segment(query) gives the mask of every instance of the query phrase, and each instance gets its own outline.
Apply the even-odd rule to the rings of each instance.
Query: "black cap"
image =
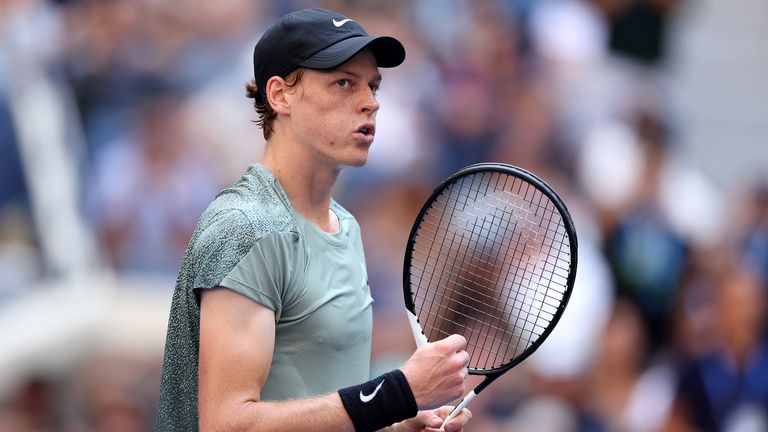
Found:
[[[254,49],[254,73],[259,96],[263,99],[267,81],[273,76],[285,77],[298,67],[323,70],[337,67],[365,48],[370,46],[379,67],[395,67],[402,63],[405,57],[405,49],[397,39],[387,36],[372,37],[355,21],[331,10],[316,8],[301,10],[287,14],[265,32]]]

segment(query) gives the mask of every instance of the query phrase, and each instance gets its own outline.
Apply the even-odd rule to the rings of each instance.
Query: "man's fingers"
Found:
[[[454,406],[443,406],[435,410],[425,411],[420,412],[418,416],[410,420],[411,421],[422,418],[418,423],[426,428],[422,430],[430,432],[460,432],[472,417],[471,412],[465,408],[455,417],[449,421],[441,428],[443,421],[453,410]],[[428,423],[426,422],[431,418],[432,421]]]
[[[427,410],[423,411],[419,411],[416,416],[403,422],[410,430],[421,430],[425,427],[430,428],[438,428],[442,425],[444,416],[442,418],[438,415],[436,410]]]
[[[455,352],[461,351],[465,349],[467,344],[466,340],[462,335],[454,334],[449,336],[438,342],[439,343],[444,344],[451,348]]]
[[[458,415],[449,421],[444,425],[444,432],[457,432],[463,430],[464,425],[472,418],[471,412],[465,407]]]
[[[422,426],[432,428],[437,428],[441,426],[444,418],[437,416],[435,412],[430,410],[431,411],[424,411],[420,412],[416,417],[419,425]]]
[[[448,405],[447,405],[445,406],[439,407],[439,408],[435,410],[435,412],[439,417],[443,419],[447,417],[453,410],[456,407]]]

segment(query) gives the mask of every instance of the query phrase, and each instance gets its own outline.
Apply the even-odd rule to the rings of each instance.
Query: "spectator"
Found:
[[[625,296],[638,304],[651,338],[652,348],[657,349],[667,342],[667,320],[677,295],[688,260],[689,246],[685,239],[671,226],[659,197],[663,169],[668,155],[666,138],[657,119],[641,114],[636,125],[643,151],[644,161],[639,187],[633,199],[619,216],[614,226],[608,228],[605,247],[608,258],[613,268],[619,294]]]
[[[768,303],[768,296],[759,275],[745,266],[743,262],[733,261],[726,263],[718,279],[712,307],[715,312],[716,333],[708,335],[713,346],[701,353],[695,353],[684,361],[681,368],[678,394],[679,408],[691,426],[700,430],[737,430],[747,424],[759,424],[763,427],[748,430],[766,430],[768,415],[768,340],[766,336],[766,307]]]
[[[667,422],[674,398],[674,374],[669,366],[651,363],[651,353],[648,343],[648,337],[640,313],[635,305],[622,299],[616,302],[613,314],[600,340],[600,348],[591,373],[588,378],[589,396],[589,409],[594,412],[604,428],[613,431],[618,430],[630,432],[653,431],[659,430]]]

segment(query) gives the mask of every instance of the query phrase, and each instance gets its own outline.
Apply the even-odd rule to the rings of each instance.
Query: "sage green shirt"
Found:
[[[222,286],[233,290],[275,311],[275,347],[269,374],[261,395],[263,400],[278,400],[308,397],[330,392],[368,380],[371,344],[372,302],[368,285],[359,227],[353,216],[332,200],[330,208],[339,218],[341,230],[331,235],[318,229],[293,210],[281,186],[267,169],[258,164],[250,167],[234,186],[220,193],[202,216],[184,256],[172,301],[163,367],[158,418],[158,431],[197,431],[197,393],[199,338],[199,290]],[[255,334],[241,343],[259,343],[260,334]]]

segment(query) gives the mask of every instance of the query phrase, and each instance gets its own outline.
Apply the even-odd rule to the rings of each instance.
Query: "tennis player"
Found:
[[[372,307],[359,228],[353,216],[331,198],[331,190],[343,166],[364,166],[376,132],[377,92],[381,79],[378,67],[396,67],[406,58],[402,43],[391,37],[370,37],[355,20],[324,9],[306,9],[286,15],[263,34],[254,51],[254,81],[247,85],[248,95],[253,98],[267,144],[261,162],[250,167],[236,184],[220,193],[202,216],[184,256],[171,306],[161,384],[158,429],[162,431],[222,430],[295,431],[417,431],[438,429],[451,409],[444,404],[463,395],[469,357],[464,337],[454,335],[419,348],[402,367],[370,380]],[[446,431],[461,431],[472,414],[466,410],[444,425]]]

